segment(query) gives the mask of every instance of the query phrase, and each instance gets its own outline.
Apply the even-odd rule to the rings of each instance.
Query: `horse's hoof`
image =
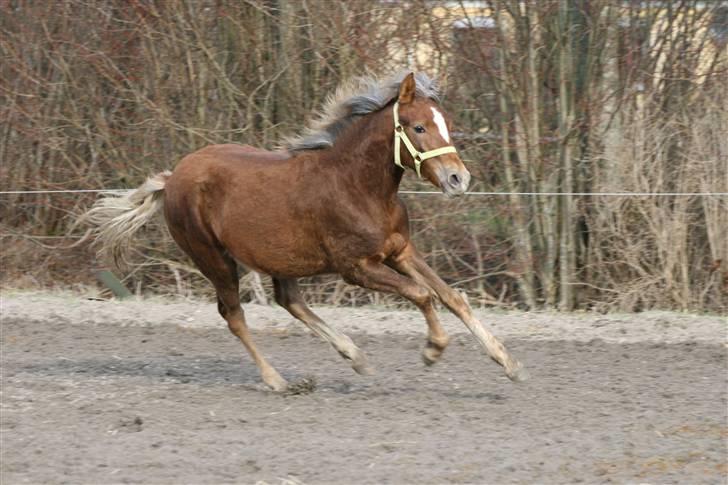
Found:
[[[506,375],[511,381],[516,382],[522,382],[528,380],[530,377],[530,375],[523,365],[519,362],[515,367],[509,370],[506,370]]]
[[[431,366],[439,361],[443,351],[439,349],[432,347],[428,347],[423,348],[422,357],[423,361],[427,366]]]
[[[376,372],[373,367],[372,367],[365,363],[366,364],[360,365],[353,365],[352,368],[360,375],[366,376],[370,376],[376,374]]]
[[[373,375],[375,372],[373,368],[369,366],[367,356],[359,348],[355,348],[352,353],[352,355],[348,355],[343,352],[339,353],[347,360],[349,360],[354,371],[361,375]]]
[[[423,349],[422,356],[424,363],[428,366],[432,365],[439,361],[448,343],[449,339],[445,339],[442,343],[437,343],[430,341],[427,342],[425,348]]]
[[[266,385],[273,391],[279,393],[285,392],[288,388],[288,382],[282,379],[280,381],[270,382],[266,382]]]
[[[369,365],[365,356],[363,359],[359,359],[351,364],[354,371],[361,375],[366,376],[374,375],[376,373],[373,367]]]
[[[287,381],[280,376],[276,371],[275,374],[270,374],[263,376],[263,380],[268,387],[272,390],[276,392],[283,392],[287,390],[288,386]]]
[[[352,360],[352,367],[354,371],[361,375],[368,376],[376,374],[374,368],[369,365],[368,360],[364,354],[360,352],[355,359]]]

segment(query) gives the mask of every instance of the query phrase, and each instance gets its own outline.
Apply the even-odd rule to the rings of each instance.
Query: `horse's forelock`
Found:
[[[402,71],[391,77],[384,80],[370,76],[355,78],[343,84],[337,89],[335,94],[328,99],[321,113],[304,131],[301,135],[289,139],[284,142],[284,148],[290,151],[295,151],[326,148],[332,146],[339,135],[346,127],[358,117],[380,110],[397,97],[401,83],[408,72]],[[436,81],[423,73],[415,73],[416,95],[438,101],[439,97],[439,88]]]

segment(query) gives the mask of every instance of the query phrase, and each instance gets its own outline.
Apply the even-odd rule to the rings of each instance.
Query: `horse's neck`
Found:
[[[388,108],[379,112],[368,115],[350,126],[337,140],[331,151],[331,156],[340,161],[336,165],[341,177],[373,197],[389,200],[395,198],[404,171],[395,165],[393,159],[393,126],[389,125]]]

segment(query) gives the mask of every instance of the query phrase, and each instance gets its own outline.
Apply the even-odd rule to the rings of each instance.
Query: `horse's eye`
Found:
[[[423,133],[426,131],[424,127],[420,125],[418,125],[414,127],[414,131],[417,133]]]

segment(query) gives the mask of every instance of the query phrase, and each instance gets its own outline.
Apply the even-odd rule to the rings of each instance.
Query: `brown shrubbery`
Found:
[[[728,9],[715,2],[647,2],[551,0],[542,2],[496,1],[493,10],[470,2],[443,8],[432,2],[229,1],[169,2],[86,1],[40,2],[16,0],[0,3],[0,156],[1,190],[136,187],[147,175],[172,167],[181,156],[210,143],[237,142],[272,148],[285,136],[298,131],[342,79],[362,73],[384,74],[403,67],[426,70],[443,78],[445,107],[456,116],[457,143],[476,180],[473,190],[512,192],[728,192],[728,76],[725,71]],[[725,311],[728,300],[728,198],[719,196],[472,196],[450,201],[431,195],[407,195],[415,239],[429,261],[444,277],[482,303],[630,311],[655,308]],[[87,245],[65,250],[82,232],[68,233],[72,220],[93,202],[95,194],[21,194],[0,196],[3,285],[39,287],[92,284],[93,270],[102,266]],[[191,294],[209,293],[209,287],[160,228],[151,227],[140,242],[140,265],[125,280],[134,291]],[[307,298],[316,303],[365,304],[389,298],[358,290],[330,277],[306,281]],[[267,299],[268,282],[250,273],[243,298]],[[427,188],[408,176],[407,189]]]

